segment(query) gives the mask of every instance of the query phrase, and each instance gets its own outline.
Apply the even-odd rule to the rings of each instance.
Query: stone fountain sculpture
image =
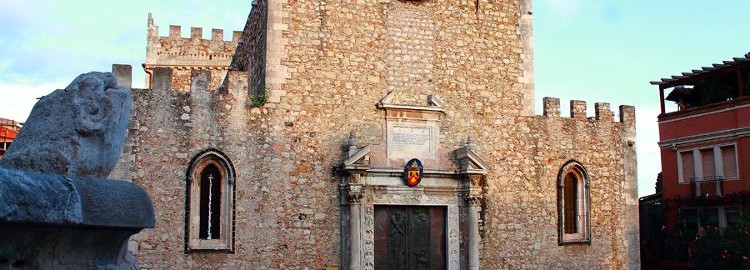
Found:
[[[127,238],[145,228],[153,228],[155,223],[152,203],[143,189],[129,182],[105,179],[116,164],[125,139],[132,99],[129,88],[118,86],[112,73],[92,72],[78,76],[66,89],[59,89],[40,99],[35,106],[20,133],[0,162],[0,269],[137,269],[137,264],[127,251]]]

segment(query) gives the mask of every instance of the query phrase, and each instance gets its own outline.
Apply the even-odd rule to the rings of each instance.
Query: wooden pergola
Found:
[[[741,97],[746,95],[745,91],[746,79],[745,72],[750,70],[750,52],[743,57],[734,58],[730,61],[725,61],[706,67],[688,72],[684,72],[680,75],[675,75],[668,78],[663,78],[658,81],[651,81],[651,85],[658,85],[660,93],[660,104],[661,114],[665,114],[665,97],[664,90],[670,88],[677,86],[690,85],[694,85],[706,79],[716,78],[732,74],[736,74],[737,88],[737,97]]]

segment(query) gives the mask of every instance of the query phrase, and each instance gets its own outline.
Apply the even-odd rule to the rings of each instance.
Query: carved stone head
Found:
[[[116,165],[125,138],[132,101],[130,89],[117,86],[114,76],[110,73],[91,72],[78,76],[66,89],[59,89],[40,99],[34,106],[30,115],[20,133],[0,162],[0,166],[12,169],[87,178],[105,178]]]

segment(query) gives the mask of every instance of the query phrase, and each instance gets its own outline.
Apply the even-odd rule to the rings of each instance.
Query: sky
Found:
[[[658,88],[648,82],[744,55],[750,50],[750,35],[745,34],[750,23],[750,16],[745,15],[750,8],[750,0],[703,1],[691,0],[533,0],[536,113],[541,114],[541,99],[548,96],[560,98],[565,113],[569,99],[586,100],[592,116],[594,102],[609,102],[615,114],[620,104],[636,106],[639,197],[654,193],[654,182],[660,167],[656,118],[659,112]],[[144,78],[139,68],[145,57],[147,13],[152,13],[161,35],[168,35],[168,24],[182,25],[183,36],[188,37],[191,26],[203,27],[204,38],[209,38],[211,28],[224,29],[225,39],[231,39],[231,30],[242,30],[253,0],[198,1],[194,0],[127,1],[75,0],[3,0],[0,4],[0,101],[0,117],[24,122],[36,99],[56,89],[63,88],[79,74],[91,71],[109,71],[113,63],[133,65],[134,87],[142,87]]]

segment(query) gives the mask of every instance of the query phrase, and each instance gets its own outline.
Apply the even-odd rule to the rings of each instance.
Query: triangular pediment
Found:
[[[369,167],[370,161],[369,163],[370,145],[367,145],[353,154],[349,158],[345,160],[343,164],[345,169],[355,169]]]
[[[455,156],[459,166],[459,173],[486,174],[489,168],[483,160],[469,147],[463,147],[455,151]]]
[[[392,109],[411,110],[424,111],[445,112],[444,103],[437,96],[433,94],[428,96],[427,102],[428,106],[417,105],[407,104],[399,104],[398,102],[394,102],[394,98],[396,95],[396,91],[391,91],[384,97],[378,102],[377,107],[383,109]]]

